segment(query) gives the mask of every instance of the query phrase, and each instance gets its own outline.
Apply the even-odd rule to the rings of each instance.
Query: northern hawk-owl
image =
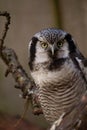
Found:
[[[41,105],[45,118],[52,123],[53,122],[57,120],[60,116],[74,105],[77,104],[82,95],[86,90],[87,83],[86,80],[85,75],[82,69],[83,68],[82,63],[82,62],[85,58],[84,57],[80,52],[75,43],[75,42],[70,34],[62,30],[53,28],[50,28],[42,30],[34,35],[29,43],[29,50],[28,48],[29,54],[29,64],[31,75],[33,78],[37,86],[38,91],[39,101]]]

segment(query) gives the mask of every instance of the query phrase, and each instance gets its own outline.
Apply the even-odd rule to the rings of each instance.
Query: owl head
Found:
[[[63,59],[63,60],[67,58],[69,58],[70,54],[75,53],[77,50],[77,48],[71,35],[68,33],[62,30],[53,28],[50,28],[42,30],[34,35],[29,43],[29,49],[28,47],[29,55],[29,63],[31,70],[34,62],[34,64],[37,64],[49,62],[57,61]]]

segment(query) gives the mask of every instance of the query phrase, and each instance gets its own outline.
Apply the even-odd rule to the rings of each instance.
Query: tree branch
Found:
[[[3,31],[2,36],[0,40],[0,48],[3,48],[4,41],[8,30],[9,28],[10,21],[10,17],[9,13],[5,12],[7,11],[1,12],[0,10],[0,16],[5,16],[6,17],[6,21],[5,26]]]
[[[33,113],[37,115],[37,114],[41,114],[42,112],[40,105],[38,101],[38,97],[36,91],[37,91],[36,88],[37,88],[33,80],[30,75],[28,76],[27,74],[20,63],[16,54],[14,50],[10,48],[6,48],[8,47],[4,46],[4,42],[7,32],[9,28],[10,20],[11,19],[9,13],[8,14],[5,10],[5,12],[0,12],[0,16],[2,16],[6,17],[6,21],[4,30],[3,31],[2,36],[0,40],[0,56],[3,61],[7,66],[7,70],[5,74],[5,76],[8,76],[9,73],[11,73],[13,77],[16,82],[15,88],[17,88],[21,90],[22,92],[22,97],[28,100],[30,100],[30,101],[32,104],[33,109]]]

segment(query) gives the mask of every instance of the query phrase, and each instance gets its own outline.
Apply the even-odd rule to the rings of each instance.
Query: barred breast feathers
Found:
[[[62,113],[76,103],[81,96],[82,94],[86,89],[86,85],[84,81],[80,75],[80,71],[77,70],[71,60],[68,61],[63,64],[65,65],[62,65],[61,70],[57,71],[56,70],[52,71],[48,71],[48,70],[42,68],[37,71],[32,72],[32,75],[37,85],[38,87],[39,85],[39,99],[45,116],[48,121],[52,122],[58,119]]]

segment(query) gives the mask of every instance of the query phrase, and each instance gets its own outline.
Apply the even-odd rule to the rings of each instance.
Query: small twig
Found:
[[[7,12],[6,11],[2,12],[0,10],[0,16],[5,16],[6,17],[6,21],[4,29],[2,34],[2,38],[0,40],[0,48],[3,48],[4,41],[8,30],[9,29],[10,19],[10,14]]]

